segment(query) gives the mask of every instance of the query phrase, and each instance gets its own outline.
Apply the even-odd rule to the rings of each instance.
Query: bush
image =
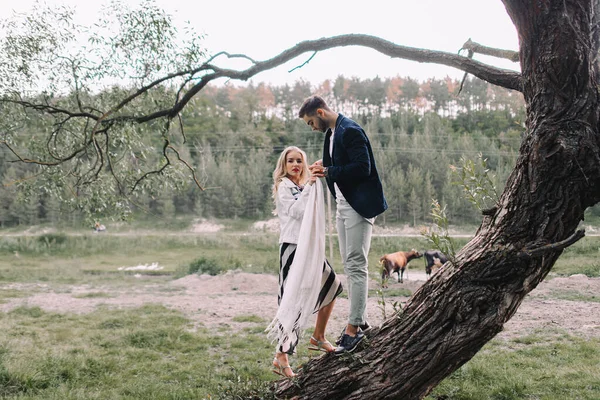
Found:
[[[48,234],[44,234],[39,236],[38,239],[39,242],[44,244],[48,247],[51,247],[53,245],[59,245],[64,244],[67,240],[68,238],[66,234],[62,233],[50,233]]]
[[[596,263],[592,265],[588,266],[584,266],[581,273],[585,274],[588,278],[600,277],[600,264]]]
[[[222,272],[223,268],[218,264],[216,260],[206,258],[202,257],[193,261],[189,264],[188,270],[188,274],[208,274],[212,276],[218,275]]]

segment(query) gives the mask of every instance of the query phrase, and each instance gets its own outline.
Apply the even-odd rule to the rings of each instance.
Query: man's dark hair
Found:
[[[317,109],[321,108],[326,110],[331,111],[324,100],[324,99],[317,95],[313,95],[305,100],[299,111],[299,118],[303,118],[306,115],[311,116],[315,114]]]

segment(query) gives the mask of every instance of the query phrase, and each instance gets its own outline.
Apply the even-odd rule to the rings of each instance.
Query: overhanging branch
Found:
[[[46,114],[57,116],[64,115],[63,121],[82,118],[86,120],[86,126],[91,125],[91,133],[81,148],[76,149],[70,154],[63,157],[52,154],[54,162],[27,159],[18,155],[15,150],[5,143],[20,161],[54,167],[83,153],[87,147],[93,145],[93,138],[100,133],[107,134],[115,123],[124,121],[140,124],[166,117],[169,121],[177,117],[189,102],[210,82],[219,78],[226,78],[245,81],[260,73],[277,67],[306,53],[313,53],[298,69],[310,61],[319,52],[337,47],[356,46],[367,47],[393,58],[399,58],[424,63],[435,63],[456,68],[493,84],[518,91],[522,91],[522,82],[520,73],[490,66],[459,54],[401,46],[378,37],[361,34],[349,34],[314,40],[303,41],[267,60],[257,61],[243,54],[217,53],[195,68],[184,70],[169,74],[139,88],[103,111],[97,110],[83,103],[81,98],[77,98],[78,111],[75,112],[48,104],[36,104],[20,99],[0,99],[2,101],[8,102]],[[171,83],[180,80],[175,98],[170,108],[142,113],[126,110],[126,107],[143,94],[158,86]],[[238,70],[221,68],[214,63],[222,56],[230,58],[240,58],[248,60],[252,65],[246,69]],[[133,189],[149,175],[161,173],[171,162],[166,153],[166,149],[176,150],[168,145],[163,150],[165,165],[144,175],[133,184]],[[92,178],[96,178],[99,172],[96,168],[104,165],[103,153],[105,150],[96,145],[95,150],[99,163],[92,167]],[[56,137],[64,127],[64,123],[59,122],[53,136]],[[184,162],[193,175],[195,171]],[[195,183],[201,188],[197,179],[194,174]],[[96,114],[82,110],[92,110]],[[181,157],[177,159],[182,162]]]
[[[495,85],[522,92],[521,74],[516,72],[491,66],[457,54],[416,48],[398,45],[389,41],[373,36],[361,34],[349,34],[301,42],[270,59],[263,61],[255,61],[246,56],[240,55],[234,56],[246,58],[255,62],[252,66],[244,70],[223,69],[206,63],[196,70],[213,71],[205,75],[171,108],[158,111],[145,115],[114,117],[120,120],[131,120],[141,123],[167,116],[173,118],[181,111],[190,100],[212,80],[220,78],[226,78],[240,80],[247,80],[261,72],[275,68],[307,52],[317,52],[337,47],[360,46],[371,48],[390,57],[410,60],[418,62],[439,64],[457,68]],[[111,121],[108,117],[105,121]]]
[[[522,91],[521,74],[516,72],[491,66],[461,55],[439,51],[402,46],[375,36],[360,34],[349,34],[301,42],[270,59],[263,61],[256,61],[248,56],[241,54],[230,54],[226,52],[219,52],[197,68],[173,73],[158,79],[141,88],[123,100],[112,109],[101,116],[79,113],[69,113],[69,115],[86,117],[94,119],[104,124],[120,120],[126,120],[142,123],[164,117],[174,118],[196,94],[204,88],[210,81],[220,78],[226,78],[240,80],[247,80],[261,72],[275,68],[307,52],[313,52],[312,59],[317,52],[339,47],[354,46],[367,47],[394,58],[399,58],[424,63],[433,63],[449,66],[464,71],[490,83],[513,90]],[[138,96],[161,83],[183,76],[193,76],[201,72],[206,72],[199,82],[190,88],[172,108],[162,110],[143,115],[124,115],[114,116],[115,112],[121,109]],[[211,64],[222,54],[230,58],[243,58],[252,62],[252,66],[244,70],[223,69]],[[472,42],[483,54],[485,47]],[[30,107],[40,109],[39,105],[29,104]],[[64,112],[64,110],[50,110],[54,112]],[[43,111],[49,112],[47,108]]]
[[[356,46],[368,47],[393,58],[400,58],[425,63],[435,63],[450,66],[469,73],[493,84],[514,90],[522,91],[520,74],[515,72],[490,66],[456,54],[439,51],[422,49],[398,45],[392,42],[373,36],[361,34],[349,34],[300,42],[295,46],[266,61],[260,62],[244,71],[237,71],[223,70],[225,76],[236,79],[246,79],[258,73],[282,64],[306,52],[321,51],[337,47]]]

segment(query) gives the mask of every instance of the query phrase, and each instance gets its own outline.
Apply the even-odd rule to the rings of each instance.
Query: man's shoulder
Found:
[[[352,129],[358,130],[362,132],[364,132],[363,128],[356,122],[353,120],[349,118],[342,115],[341,116],[339,123],[339,127],[345,130]]]

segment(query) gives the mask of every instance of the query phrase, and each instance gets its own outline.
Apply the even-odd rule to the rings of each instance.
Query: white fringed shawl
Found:
[[[325,260],[325,220],[322,182],[316,181],[308,198],[300,229],[295,255],[287,277],[283,295],[276,316],[266,329],[267,336],[278,343],[278,347],[285,341],[299,335],[306,326],[315,309],[321,287],[322,273]]]

